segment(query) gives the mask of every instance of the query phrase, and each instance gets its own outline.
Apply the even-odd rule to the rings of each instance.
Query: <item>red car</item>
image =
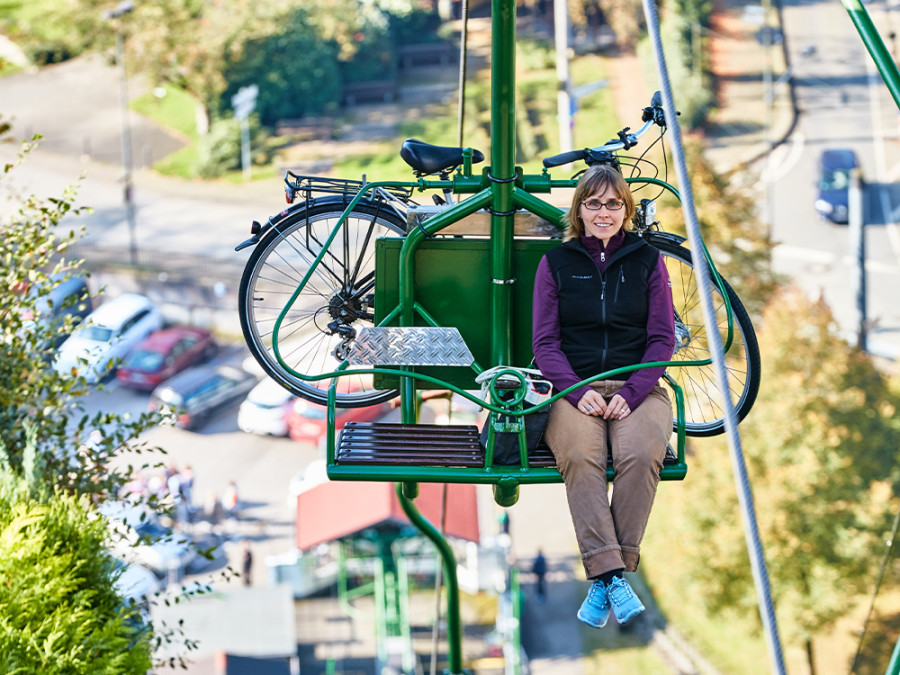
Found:
[[[150,391],[167,379],[187,368],[210,358],[216,352],[217,347],[210,332],[204,329],[187,326],[176,326],[153,332],[133,349],[125,358],[117,372],[117,379],[124,386],[136,389]]]
[[[289,435],[292,440],[310,442],[318,445],[325,436],[327,424],[325,407],[308,401],[304,399],[297,399],[288,418]],[[376,420],[390,411],[392,407],[389,401],[381,404],[360,408],[336,408],[336,430],[342,429],[347,422],[353,421],[368,422]]]

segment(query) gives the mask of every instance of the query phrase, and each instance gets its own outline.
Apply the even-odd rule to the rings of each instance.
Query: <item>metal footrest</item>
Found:
[[[336,452],[336,464],[377,465],[484,467],[484,451],[480,443],[478,427],[474,426],[432,425],[349,422],[341,432]]]
[[[348,359],[351,364],[357,365],[404,366],[469,366],[474,362],[474,358],[464,341],[458,329],[454,327],[367,327],[362,329],[353,344]]]

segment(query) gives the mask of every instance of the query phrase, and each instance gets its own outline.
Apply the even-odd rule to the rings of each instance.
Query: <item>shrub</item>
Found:
[[[241,135],[240,122],[234,118],[224,118],[213,122],[207,135],[201,138],[198,144],[198,157],[196,170],[198,175],[204,178],[214,178],[241,167]]]

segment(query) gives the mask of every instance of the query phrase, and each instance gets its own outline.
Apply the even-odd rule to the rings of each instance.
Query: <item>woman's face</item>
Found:
[[[579,206],[579,213],[584,226],[585,235],[600,239],[605,246],[611,238],[622,229],[626,212],[624,204],[610,185],[603,190],[585,198]],[[588,206],[596,207],[600,204],[604,204],[601,208],[595,210]],[[618,206],[616,210],[611,209],[606,205]]]

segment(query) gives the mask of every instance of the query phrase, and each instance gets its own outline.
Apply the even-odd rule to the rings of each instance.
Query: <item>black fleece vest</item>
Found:
[[[546,256],[558,289],[558,300],[561,329],[562,349],[577,375],[584,379],[605,371],[639,363],[646,349],[648,308],[648,281],[659,260],[659,251],[634,234],[626,233],[625,241],[612,257],[603,274],[578,239],[568,241],[547,252]],[[626,374],[615,379],[627,379]]]

